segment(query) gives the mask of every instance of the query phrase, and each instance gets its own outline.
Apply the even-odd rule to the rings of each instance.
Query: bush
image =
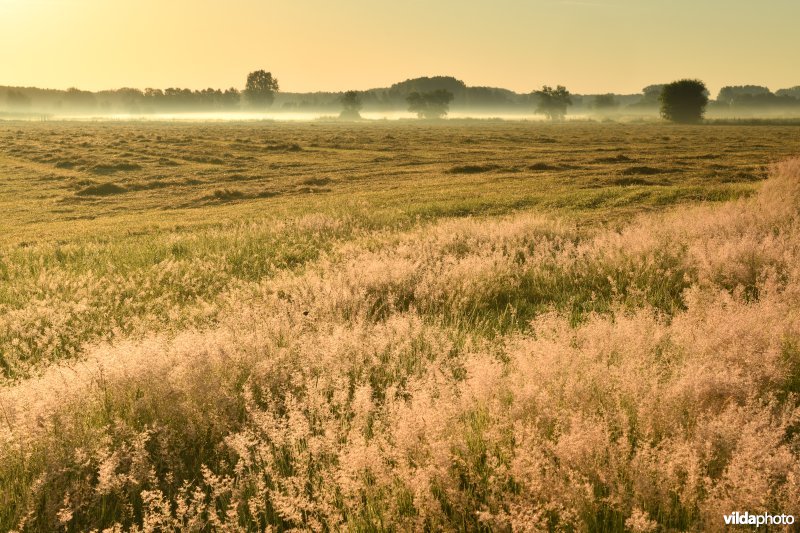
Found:
[[[684,123],[696,123],[701,121],[705,112],[705,108],[708,103],[708,92],[705,85],[702,81],[684,79],[665,85],[659,98],[661,114],[664,118],[673,122]]]

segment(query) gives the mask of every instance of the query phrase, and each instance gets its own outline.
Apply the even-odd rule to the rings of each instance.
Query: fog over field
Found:
[[[289,93],[280,91],[276,80],[277,89],[269,88],[270,96],[262,102],[247,88],[189,90],[175,88],[142,90],[129,88],[110,91],[90,92],[72,88],[65,91],[15,87],[0,87],[0,118],[36,120],[152,120],[234,121],[270,120],[289,121],[328,120],[343,118],[352,120],[353,116],[340,116],[346,92]],[[417,118],[416,112],[409,109],[408,97],[412,94],[439,90],[451,93],[452,99],[440,117],[463,119],[547,120],[552,118],[539,106],[540,98],[534,89],[528,93],[517,93],[506,89],[490,87],[472,87],[450,75],[409,79],[386,88],[353,91],[358,101],[359,112],[356,118],[367,120],[392,120]],[[722,86],[717,96],[708,103],[706,114],[708,119],[800,119],[800,86],[771,92],[766,86]],[[652,84],[633,94],[569,94],[567,107],[562,117],[571,120],[621,121],[659,121],[660,92],[664,84]]]

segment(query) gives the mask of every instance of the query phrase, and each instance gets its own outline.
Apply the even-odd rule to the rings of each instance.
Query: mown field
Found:
[[[723,529],[722,515],[736,511],[800,514],[800,165],[784,161],[800,153],[800,130],[793,126],[701,126],[473,121],[344,123],[0,123],[0,530],[312,530],[671,531]]]

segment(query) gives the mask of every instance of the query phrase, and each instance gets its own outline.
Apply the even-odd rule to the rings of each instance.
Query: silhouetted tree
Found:
[[[263,70],[259,70],[250,73],[247,78],[244,94],[248,102],[255,107],[269,107],[273,103],[275,94],[279,89],[278,80],[274,78],[271,73]]]
[[[227,109],[232,109],[238,107],[241,99],[241,95],[240,91],[235,88],[230,88],[223,93],[223,107]]]
[[[745,93],[734,96],[728,104],[731,108],[738,109],[767,109],[771,108],[775,110],[783,108],[793,108],[800,105],[800,100],[784,93],[780,95],[770,93],[750,94]]]
[[[448,113],[450,104],[454,98],[453,93],[443,89],[421,93],[415,91],[408,95],[406,99],[409,111],[417,114],[418,118],[434,119],[444,117]]]
[[[492,107],[512,107],[514,104],[515,93],[504,89],[489,87],[467,87],[461,99],[465,106],[485,108]]]
[[[646,106],[659,106],[659,100],[665,84],[654,84],[646,87],[642,89],[643,97],[639,105]]]
[[[534,91],[532,94],[537,104],[536,113],[543,114],[551,120],[562,120],[567,112],[567,107],[572,105],[570,94],[564,86],[558,86],[554,89],[546,85],[540,90]]]
[[[696,123],[702,120],[708,100],[708,92],[704,83],[699,80],[683,79],[665,85],[659,98],[661,106],[660,111],[664,118],[673,122],[684,123]]]
[[[787,96],[800,99],[800,86],[793,86],[795,87],[781,89],[777,90],[775,94],[778,96]]]
[[[619,104],[613,94],[609,93],[610,94],[599,95],[595,96],[592,105],[593,108],[599,110],[606,110],[618,107]]]
[[[752,85],[746,85],[744,86],[726,86],[720,89],[717,98],[717,102],[729,105],[732,104],[737,97],[745,95],[751,96],[762,95],[770,95],[771,93],[767,87]]]
[[[437,76],[433,77],[423,77],[405,80],[405,81],[393,84],[389,89],[390,92],[396,92],[402,94],[409,94],[413,92],[425,93],[426,92],[433,92],[437,90],[446,90],[454,94],[463,93],[466,89],[466,84],[462,81],[450,76]]]
[[[160,89],[150,88],[145,88],[144,95],[146,99],[157,101],[163,99],[164,95],[164,91]]]
[[[362,104],[360,95],[358,91],[348,91],[341,97],[341,101],[343,109],[340,114],[340,118],[353,120],[354,119],[360,119],[361,117],[359,112],[362,108]]]

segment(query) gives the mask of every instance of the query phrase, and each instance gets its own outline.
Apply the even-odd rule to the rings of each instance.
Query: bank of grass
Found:
[[[80,359],[51,365],[42,376],[6,386],[0,394],[5,425],[0,448],[0,526],[10,530],[260,530],[264,529],[449,530],[723,530],[722,516],[732,509],[798,514],[800,498],[798,448],[800,307],[800,164],[783,164],[755,197],[715,206],[681,208],[664,215],[646,214],[619,229],[581,229],[571,222],[525,213],[492,219],[445,220],[400,231],[332,232],[330,248],[300,264],[286,263],[266,276],[227,285],[219,293],[213,321],[171,333],[159,332],[87,347]],[[179,276],[172,294],[210,285],[193,264],[174,275],[171,259],[157,263],[166,277]],[[331,220],[319,217],[289,224],[323,236]],[[173,306],[186,309],[191,296]]]
[[[503,271],[486,266],[485,276],[497,279],[475,294],[448,293],[447,288],[434,295],[422,295],[419,288],[431,278],[452,276],[452,263],[466,253],[475,254],[473,237],[463,236],[464,241],[428,245],[426,254],[418,256],[415,246],[430,224],[409,223],[406,231],[369,230],[351,220],[312,215],[280,223],[254,224],[159,237],[132,237],[119,241],[55,244],[13,249],[0,261],[0,274],[4,282],[0,302],[3,307],[0,364],[7,379],[23,378],[51,363],[80,356],[82,348],[89,343],[121,337],[142,336],[154,331],[174,331],[214,324],[229,292],[288,273],[297,273],[346,260],[357,273],[355,262],[367,263],[395,253],[401,242],[417,265],[405,273],[403,286],[371,288],[375,318],[383,315],[390,307],[407,309],[412,306],[425,315],[460,323],[463,328],[488,334],[513,328],[525,328],[529,320],[553,307],[571,314],[575,322],[591,311],[606,311],[621,293],[635,305],[647,302],[668,313],[680,307],[681,292],[693,280],[680,251],[649,250],[652,260],[640,256],[620,265],[613,256],[588,257],[580,247],[592,242],[592,233],[568,223],[555,224],[532,218],[523,236],[482,240],[482,253],[503,264]],[[464,236],[464,229],[496,224],[491,219],[447,219],[451,233]],[[344,259],[342,249],[364,248],[364,256]]]
[[[0,274],[4,282],[0,295],[0,305],[5,311],[0,319],[0,365],[7,379],[23,378],[52,362],[78,357],[87,343],[143,335],[155,331],[176,331],[213,324],[224,305],[226,294],[244,285],[271,279],[279,273],[294,272],[341,260],[342,249],[363,248],[377,254],[397,254],[396,245],[402,242],[413,256],[421,234],[444,221],[453,235],[463,235],[463,229],[496,224],[487,214],[466,219],[439,212],[425,220],[415,205],[410,213],[370,216],[312,214],[283,220],[270,219],[205,228],[112,238],[87,239],[9,248],[0,259]],[[417,293],[426,276],[451,276],[450,261],[457,261],[475,237],[464,236],[464,241],[429,246],[405,286],[373,293],[376,317],[390,304],[462,324],[464,328],[491,334],[511,328],[524,328],[533,317],[552,308],[570,313],[576,323],[591,311],[606,311],[620,294],[633,305],[648,303],[668,314],[681,307],[681,294],[694,278],[681,250],[650,250],[621,264],[613,251],[589,257],[584,250],[594,239],[598,229],[580,229],[572,220],[558,223],[532,216],[524,235],[509,241],[505,236],[481,241],[499,261],[513,260],[501,271],[490,270],[485,275],[498,277],[497,283],[471,296],[444,293],[421,299]],[[372,255],[355,261],[370,262]]]
[[[800,261],[800,169],[796,161],[775,168],[769,181],[764,164],[798,147],[782,128],[759,128],[758,143],[742,128],[575,125],[552,126],[493,123],[477,126],[312,126],[39,125],[6,127],[0,155],[3,240],[0,263],[0,530],[147,530],[566,530],[638,531],[722,529],[722,515],[737,510],[799,514],[798,421]],[[81,194],[101,183],[114,183],[114,195]],[[50,154],[42,138],[65,148]]]

